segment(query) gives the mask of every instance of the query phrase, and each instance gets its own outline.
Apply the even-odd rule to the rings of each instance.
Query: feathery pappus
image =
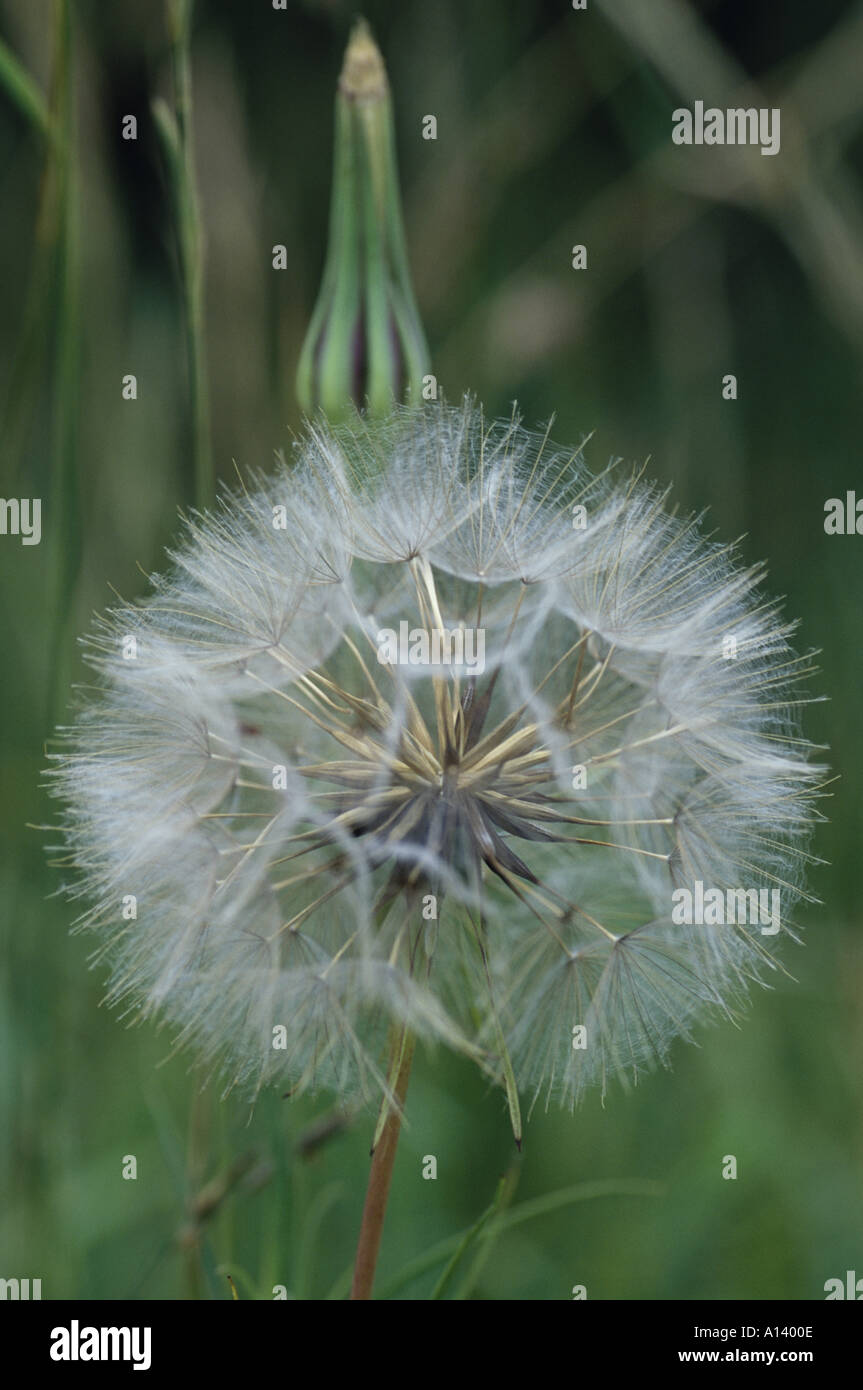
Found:
[[[397,410],[385,421],[312,422],[279,468],[188,519],[168,575],[154,577],[151,596],[105,615],[87,644],[102,690],[86,700],[53,764],[54,791],[62,800],[66,859],[78,872],[68,891],[85,905],[78,924],[100,934],[96,957],[110,968],[109,998],[131,1015],[160,1018],[230,1084],[322,1089],[374,1104],[387,1089],[387,1041],[394,1026],[466,1053],[506,1088],[516,1125],[518,1095],[572,1106],[587,1086],[667,1061],[671,1042],[701,1019],[734,1015],[752,981],[765,981],[792,926],[825,772],[799,731],[800,686],[812,663],[791,648],[792,627],[761,591],[762,570],[742,566],[733,547],[704,536],[699,517],[680,517],[640,474],[590,470],[580,449],[563,449],[513,418],[491,421],[472,400]],[[719,889],[781,892],[781,930],[767,935],[757,921],[679,923],[672,895],[697,883]]]

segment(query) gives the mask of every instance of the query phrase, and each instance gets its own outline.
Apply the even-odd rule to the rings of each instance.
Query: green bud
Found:
[[[335,104],[335,150],[328,248],[322,284],[300,358],[297,376],[297,397],[306,414],[319,409],[335,420],[354,407],[366,408],[372,416],[390,413],[394,400],[420,401],[423,376],[430,371],[428,351],[412,288],[406,249],[397,172],[390,92],[382,57],[364,20],[354,27],[347,47]]]

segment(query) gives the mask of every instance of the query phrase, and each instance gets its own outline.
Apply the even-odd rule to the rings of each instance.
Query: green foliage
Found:
[[[832,745],[841,776],[815,849],[832,863],[815,871],[806,945],[785,957],[797,982],[779,978],[738,1030],[720,1026],[675,1053],[675,1069],[569,1115],[536,1111],[525,1122],[517,1199],[495,1185],[515,1156],[506,1103],[456,1058],[419,1053],[395,1175],[378,1285],[381,1296],[565,1299],[582,1283],[591,1298],[813,1298],[861,1257],[860,895],[855,873],[863,827],[859,538],[824,535],[824,500],[863,488],[860,466],[863,293],[859,74],[863,43],[854,5],[790,3],[779,27],[766,0],[750,4],[742,31],[719,5],[649,7],[656,27],[646,33],[636,4],[477,6],[380,0],[368,12],[389,67],[413,281],[438,380],[451,400],[469,388],[497,415],[516,397],[530,422],[555,412],[562,440],[595,430],[588,457],[644,459],[684,507],[708,508],[719,536],[743,534],[747,559],[768,559],[771,586],[802,619],[799,644],[823,649],[817,686],[831,701],[808,710],[809,736]],[[368,1162],[369,1126],[357,1120],[303,1158],[297,1145],[330,1103],[262,1096],[252,1110],[211,1090],[195,1101],[196,1080],[152,1027],[128,1030],[98,1006],[102,980],[56,891],[64,869],[46,864],[44,825],[54,813],[40,785],[54,690],[87,678],[69,639],[112,594],[140,594],[174,532],[177,503],[208,486],[209,430],[217,476],[266,465],[299,417],[291,385],[323,267],[332,143],[331,94],[351,16],[348,5],[298,4],[285,12],[213,1],[174,7],[174,33],[157,5],[75,6],[71,48],[48,25],[34,25],[27,0],[6,0],[0,62],[0,407],[0,493],[43,498],[42,545],[0,535],[2,840],[0,875],[0,1275],[42,1277],[45,1298],[231,1298],[230,1273],[240,1298],[339,1296],[356,1237]],[[730,151],[675,151],[671,109],[738,83],[745,68],[783,111],[783,154],[734,166]],[[121,139],[119,112],[138,115],[138,141]],[[588,271],[571,269],[572,245],[587,246]],[[438,115],[438,140],[420,138],[425,114]],[[738,400],[722,400],[721,378],[736,373]],[[273,270],[272,244],[288,246],[288,269]],[[123,374],[138,376],[138,399],[121,398]],[[138,1157],[138,1179],[121,1178],[124,1155]],[[426,1154],[438,1157],[437,1180],[421,1177]],[[721,1178],[726,1154],[738,1159],[737,1180]]]

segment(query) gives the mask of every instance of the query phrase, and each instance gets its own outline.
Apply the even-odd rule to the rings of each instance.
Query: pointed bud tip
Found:
[[[345,54],[339,85],[341,93],[351,100],[372,100],[381,99],[389,93],[386,72],[382,56],[366,21],[359,18],[352,30]]]

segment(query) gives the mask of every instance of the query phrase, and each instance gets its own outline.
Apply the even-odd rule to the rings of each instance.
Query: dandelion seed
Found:
[[[811,665],[789,647],[790,629],[730,548],[704,538],[695,519],[671,515],[662,494],[638,477],[591,473],[581,456],[510,420],[489,423],[470,400],[308,429],[289,465],[188,522],[171,571],[141,604],[124,604],[101,621],[88,645],[103,691],[84,706],[53,769],[67,852],[80,875],[69,891],[86,903],[78,925],[96,930],[111,976],[108,997],[130,1014],[159,1017],[232,1085],[331,1090],[343,1101],[376,1103],[396,1091],[386,1041],[400,1030],[463,1051],[506,1088],[516,1128],[519,1096],[572,1105],[587,1087],[667,1061],[671,1042],[705,1019],[735,1014],[749,985],[776,968],[776,944],[792,927],[823,773],[798,730],[799,685]],[[674,889],[699,881],[720,889],[781,889],[782,932],[764,936],[754,924],[678,925],[671,919]],[[379,659],[379,633],[405,625],[417,652],[423,637],[483,632],[485,663]],[[120,902],[131,893],[138,903],[135,921],[123,920]],[[135,635],[137,660],[123,660],[122,640]],[[587,525],[573,529],[573,507],[584,507]],[[726,660],[727,634],[735,635],[736,660]]]

